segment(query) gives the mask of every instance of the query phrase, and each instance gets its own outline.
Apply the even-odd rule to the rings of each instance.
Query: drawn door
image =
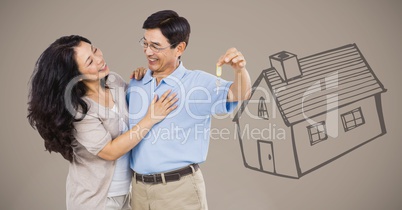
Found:
[[[274,156],[273,147],[273,143],[268,141],[266,141],[258,140],[258,150],[259,154],[260,169],[263,171],[274,173],[276,173],[275,168]]]

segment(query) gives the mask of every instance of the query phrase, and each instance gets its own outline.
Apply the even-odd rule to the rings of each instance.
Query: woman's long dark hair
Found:
[[[78,71],[78,66],[75,59],[75,54],[74,47],[78,46],[81,41],[91,44],[89,40],[83,37],[75,35],[61,37],[58,39],[47,48],[40,56],[36,63],[34,71],[30,81],[31,85],[30,89],[28,107],[28,117],[29,122],[33,128],[38,130],[39,133],[44,140],[44,145],[47,151],[60,153],[66,160],[72,162],[74,157],[72,146],[74,128],[73,123],[77,120],[73,113],[67,108],[70,106],[76,110],[80,109],[84,115],[88,112],[88,106],[82,98],[86,94],[87,89],[83,82],[77,82],[68,93],[71,101],[66,101],[65,97],[67,85],[82,74]]]

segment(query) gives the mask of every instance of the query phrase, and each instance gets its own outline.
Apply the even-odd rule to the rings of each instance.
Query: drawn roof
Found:
[[[382,92],[387,91],[377,78],[358,48],[355,43],[316,54],[299,59],[302,77],[286,82],[283,81],[275,68],[270,68],[262,71],[261,75],[253,85],[253,93],[259,83],[264,78],[273,94],[279,110],[285,123],[289,126],[303,121],[307,118],[311,118],[339,108]],[[240,116],[248,102],[244,101],[233,121],[236,121]]]

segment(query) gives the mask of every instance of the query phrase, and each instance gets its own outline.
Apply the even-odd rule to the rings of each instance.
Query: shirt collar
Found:
[[[150,82],[151,82],[153,78],[152,75],[152,71],[148,69],[142,80],[143,84],[144,85],[145,85]]]
[[[170,86],[174,86],[182,79],[184,75],[186,70],[181,61],[180,62],[180,63],[176,70],[171,73],[170,75],[163,79],[162,79],[161,83],[163,82],[169,85]],[[148,70],[144,76],[143,80],[142,78],[143,84],[144,85],[145,85],[150,82],[151,82],[153,78],[152,75],[152,71],[148,69]]]

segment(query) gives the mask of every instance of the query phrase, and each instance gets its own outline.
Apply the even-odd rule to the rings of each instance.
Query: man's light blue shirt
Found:
[[[193,163],[201,163],[205,161],[207,156],[210,136],[211,115],[216,114],[225,114],[233,111],[237,105],[237,102],[227,102],[227,96],[231,82],[220,79],[220,85],[217,92],[217,87],[216,83],[217,77],[203,71],[195,70],[187,70],[181,62],[178,68],[167,77],[163,79],[156,86],[156,79],[152,77],[152,73],[149,69],[141,81],[131,80],[127,93],[127,98],[129,105],[129,119],[130,127],[134,126],[144,117],[155,94],[159,97],[166,91],[171,89],[173,93],[177,93],[178,103],[177,101],[178,108],[172,112],[163,120],[154,126],[139,144],[132,149],[130,164],[132,169],[136,172],[142,174],[149,174],[160,173],[181,168]]]

